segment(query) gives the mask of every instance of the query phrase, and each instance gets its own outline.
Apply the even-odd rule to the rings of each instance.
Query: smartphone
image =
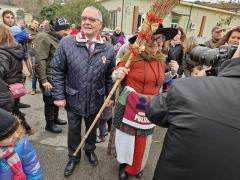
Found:
[[[46,88],[44,91],[44,95],[47,96],[51,96],[51,92],[49,92]]]

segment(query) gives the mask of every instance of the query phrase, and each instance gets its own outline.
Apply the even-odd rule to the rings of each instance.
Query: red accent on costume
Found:
[[[133,57],[138,57],[139,55],[138,49],[132,45],[130,45],[129,48],[130,52],[131,51],[133,55]]]
[[[146,146],[146,144],[147,136],[135,136],[135,146],[133,162],[132,166],[127,165],[125,169],[126,172],[132,175],[137,175],[141,170],[141,168],[143,160],[145,149],[146,148],[142,148]]]
[[[160,86],[156,86],[156,76],[152,70],[150,66],[150,62],[156,74],[158,72],[158,68],[157,67],[159,62],[160,64],[159,74],[160,73],[159,83],[163,84],[164,82],[164,77],[166,65],[165,62],[161,62],[153,61],[149,62],[141,60],[139,61],[132,61],[129,68],[130,68],[130,71],[126,77],[125,84],[133,88],[136,92],[147,95],[154,95],[159,93]],[[146,70],[146,75],[145,80],[144,91],[142,92],[144,80],[144,64],[145,62]],[[120,62],[118,65],[118,67],[124,67],[125,63],[126,62]]]
[[[142,32],[139,32],[138,35],[139,38],[148,40],[151,39],[152,35],[151,37],[151,34],[146,33]]]
[[[152,13],[148,13],[147,15],[147,19],[152,22],[161,24],[163,21],[163,19],[159,18],[154,14]]]

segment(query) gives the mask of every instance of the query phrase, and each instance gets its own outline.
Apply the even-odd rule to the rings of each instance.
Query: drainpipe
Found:
[[[187,24],[186,31],[185,31],[187,35],[187,33],[189,28],[190,22],[191,17],[192,13],[193,6],[191,6],[188,20]]]
[[[123,29],[123,20],[124,10],[124,6],[125,0],[122,0],[122,10],[121,23],[121,32]]]

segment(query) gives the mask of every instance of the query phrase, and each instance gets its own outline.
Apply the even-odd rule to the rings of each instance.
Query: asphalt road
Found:
[[[67,125],[63,126],[62,125],[63,131],[61,134],[55,134],[45,131],[45,121],[43,111],[44,111],[43,106],[42,95],[39,89],[37,95],[30,95],[31,83],[30,81],[27,81],[27,85],[29,92],[26,96],[22,98],[21,102],[26,103],[31,105],[31,108],[23,109],[22,110],[26,115],[27,120],[33,128],[35,130],[35,134],[30,137],[30,139],[34,145],[37,152],[43,168],[44,174],[44,179],[49,180],[61,180],[65,179],[74,180],[118,180],[118,164],[115,158],[107,155],[107,145],[108,141],[101,143],[97,144],[96,154],[97,154],[99,160],[99,164],[96,168],[89,164],[87,157],[82,152],[82,157],[81,161],[75,170],[73,175],[67,178],[65,178],[63,174],[65,166],[68,160],[67,151]],[[153,137],[153,141],[148,162],[143,174],[142,180],[148,180],[152,179],[155,168],[161,149],[164,136],[166,129],[156,129]],[[62,109],[60,112],[60,118],[66,120],[66,112]],[[131,177],[128,179],[136,179],[135,177]]]

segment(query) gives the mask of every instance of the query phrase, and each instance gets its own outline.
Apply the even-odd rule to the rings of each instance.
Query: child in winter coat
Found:
[[[29,39],[29,35],[27,31],[25,30],[21,30],[21,28],[17,26],[12,26],[10,29],[11,32],[13,33],[14,37],[18,43],[22,44],[23,43],[27,40]]]
[[[105,137],[107,134],[107,132],[110,132],[112,120],[113,107],[112,105],[110,106],[105,108],[99,119],[99,125],[98,123],[99,133],[99,138],[97,139],[97,143],[100,143],[105,141]],[[106,128],[106,124],[108,124],[108,129]]]
[[[18,130],[19,126],[19,122],[16,118],[6,111],[0,108],[0,177],[1,180],[43,180],[43,175],[41,166],[34,149],[32,145],[26,137],[20,137]]]
[[[25,30],[21,30],[21,28],[17,26],[12,26],[10,29],[11,33],[12,32],[15,39],[18,43],[22,45],[23,48],[25,53],[24,52],[23,60],[27,60],[28,56],[27,52],[26,51],[26,46],[25,46],[27,41],[29,38],[29,33]]]

